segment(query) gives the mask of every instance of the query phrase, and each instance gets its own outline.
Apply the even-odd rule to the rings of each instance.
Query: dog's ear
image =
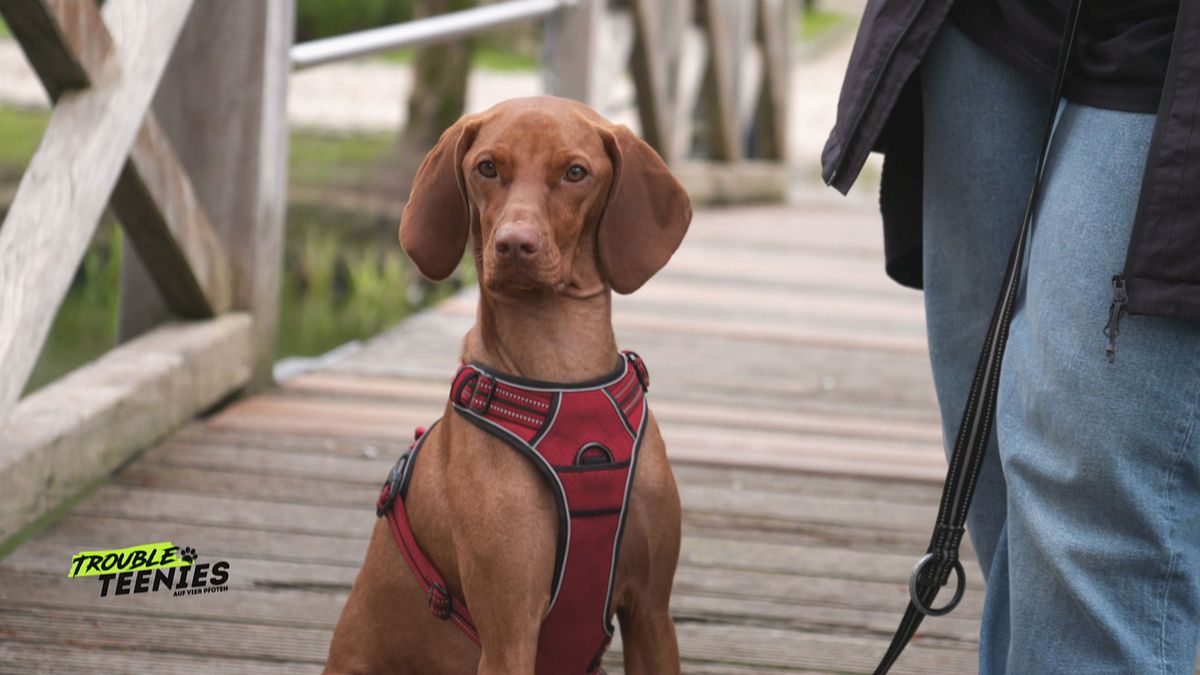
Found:
[[[417,170],[410,195],[401,217],[399,236],[402,248],[426,277],[436,281],[449,277],[462,259],[468,238],[471,218],[465,182],[461,167],[464,155],[474,140],[480,125],[478,117],[464,117],[444,132]]]
[[[598,247],[601,266],[612,288],[619,293],[628,294],[638,289],[664,266],[681,242],[691,220],[692,212],[688,195],[655,151],[622,124],[601,130],[602,139],[613,166],[613,176],[608,199],[598,229]]]

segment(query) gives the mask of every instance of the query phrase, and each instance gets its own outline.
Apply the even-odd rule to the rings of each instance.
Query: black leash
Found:
[[[874,672],[878,675],[887,673],[913,637],[925,616],[943,616],[959,605],[965,590],[965,572],[958,557],[968,512],[993,426],[1001,364],[1020,281],[1022,266],[1064,83],[1081,11],[1082,0],[1072,0],[1059,53],[1053,95],[1034,180],[1020,230],[1010,256],[1001,293],[994,311],[976,370],[951,458],[933,534],[927,552],[916,565],[909,579],[910,602],[888,649]],[[946,585],[952,572],[957,576],[954,597],[943,607],[935,608],[933,604],[941,588]]]

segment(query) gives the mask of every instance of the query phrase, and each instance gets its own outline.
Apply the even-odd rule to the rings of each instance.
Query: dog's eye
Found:
[[[566,173],[566,179],[571,182],[578,182],[584,179],[587,175],[587,170],[580,165],[576,164],[571,166],[570,166]]]
[[[497,175],[497,169],[495,163],[490,160],[483,160],[477,164],[477,169],[482,176],[489,178],[495,178]]]

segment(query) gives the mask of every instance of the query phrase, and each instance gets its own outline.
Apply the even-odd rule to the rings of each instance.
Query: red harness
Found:
[[[632,352],[624,352],[615,372],[596,381],[575,385],[547,384],[499,374],[477,364],[459,367],[449,397],[457,413],[484,430],[500,438],[529,459],[543,473],[555,497],[559,519],[555,570],[548,613],[541,626],[537,663],[537,675],[594,675],[600,672],[601,659],[613,635],[611,599],[628,499],[648,416],[644,395],[649,378],[642,360]],[[387,517],[402,554],[428,596],[431,612],[440,619],[451,620],[478,645],[480,639],[464,601],[449,596],[443,579],[421,551],[402,505],[413,467],[424,441],[424,429],[417,430],[417,439],[392,470],[377,503],[377,515]]]

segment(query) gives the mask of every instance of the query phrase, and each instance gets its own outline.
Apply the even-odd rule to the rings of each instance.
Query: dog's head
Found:
[[[481,285],[488,292],[506,295],[553,292],[586,297],[609,287],[623,294],[635,291],[663,266],[677,248],[691,220],[691,208],[686,194],[654,150],[623,126],[611,124],[584,105],[567,99],[539,97],[506,101],[481,114],[465,116],[445,132],[419,168],[400,225],[400,244],[425,276],[438,281],[449,276],[461,260],[468,240],[472,240]]]

